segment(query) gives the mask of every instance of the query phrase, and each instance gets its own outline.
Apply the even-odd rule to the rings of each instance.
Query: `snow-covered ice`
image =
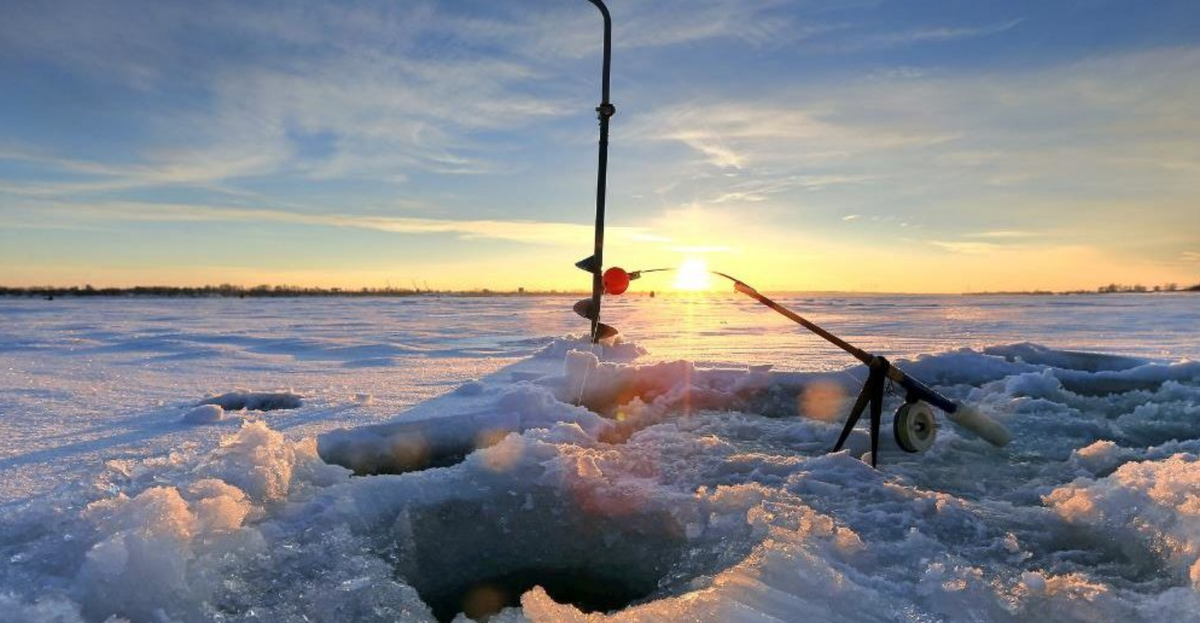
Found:
[[[1193,297],[1115,296],[1066,298],[794,297],[784,301],[870,350],[878,351],[954,399],[977,404],[1012,430],[1013,442],[1001,450],[946,423],[929,453],[906,455],[886,435],[878,472],[860,461],[866,434],[856,433],[846,452],[826,454],[864,371],[792,327],[740,300],[625,299],[612,306],[609,318],[632,339],[614,348],[594,348],[565,336],[579,328],[566,299],[199,301],[0,301],[0,501],[0,621],[431,621],[508,606],[491,621],[1105,621],[1196,620],[1200,607],[1200,308]],[[265,393],[296,398],[293,408],[257,411]]]

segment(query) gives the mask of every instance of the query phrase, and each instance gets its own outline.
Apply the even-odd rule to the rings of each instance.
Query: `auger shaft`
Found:
[[[598,168],[597,177],[595,225],[594,236],[594,251],[590,264],[593,277],[590,316],[591,325],[590,336],[593,342],[600,341],[600,313],[604,290],[602,281],[606,198],[606,185],[610,118],[615,114],[615,108],[610,101],[611,37],[612,30],[610,13],[602,0],[588,0],[601,11],[604,22],[602,78],[602,96],[600,105],[596,109],[599,120]]]

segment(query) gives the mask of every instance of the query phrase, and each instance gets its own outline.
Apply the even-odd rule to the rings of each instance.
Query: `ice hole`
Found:
[[[294,409],[302,407],[302,397],[290,392],[259,392],[235,391],[202,400],[198,405],[217,405],[228,411],[250,410],[263,411]]]
[[[406,511],[396,523],[391,544],[398,575],[415,588],[440,621],[449,622],[461,611],[479,622],[507,607],[519,606],[521,594],[540,585],[554,601],[571,604],[585,612],[613,612],[664,591],[669,573],[673,584],[678,578],[672,572],[688,545],[683,526],[663,509],[630,507],[628,502],[601,501],[570,492],[544,490],[522,494],[507,494],[485,501],[454,501],[423,509]]]

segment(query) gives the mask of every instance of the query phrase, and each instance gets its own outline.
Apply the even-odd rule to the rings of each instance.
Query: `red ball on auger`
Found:
[[[621,295],[627,290],[630,284],[631,278],[628,272],[619,267],[611,267],[604,272],[602,279],[605,292],[612,295]]]

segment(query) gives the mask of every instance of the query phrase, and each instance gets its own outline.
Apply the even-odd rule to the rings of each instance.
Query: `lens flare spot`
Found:
[[[845,393],[842,387],[836,383],[828,381],[818,381],[808,385],[800,396],[798,407],[801,415],[824,421],[831,421],[837,418],[841,411],[845,397]]]
[[[484,467],[492,471],[501,473],[510,471],[521,459],[524,453],[523,447],[518,438],[508,439],[506,431],[489,431],[481,434],[477,441],[477,447],[483,449],[480,455]]]
[[[411,433],[391,440],[391,449],[392,463],[400,472],[422,470],[430,464],[430,454],[429,447],[424,437],[418,433]]]

